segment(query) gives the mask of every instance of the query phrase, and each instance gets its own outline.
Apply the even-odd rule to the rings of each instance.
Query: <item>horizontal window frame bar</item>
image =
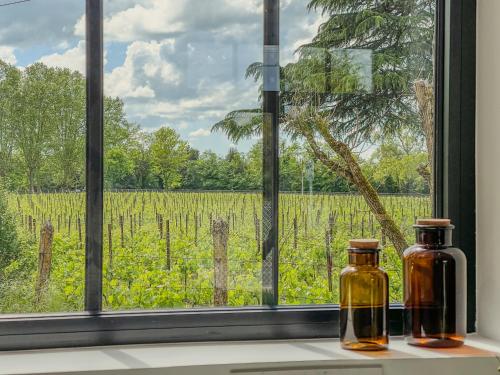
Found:
[[[15,350],[114,345],[168,343],[212,341],[272,340],[334,338],[339,337],[339,305],[319,305],[317,306],[302,306],[239,308],[173,310],[116,312],[60,314],[28,316],[24,315],[12,315],[0,319],[0,350]],[[390,327],[391,335],[402,335],[403,306],[398,304],[390,307]]]

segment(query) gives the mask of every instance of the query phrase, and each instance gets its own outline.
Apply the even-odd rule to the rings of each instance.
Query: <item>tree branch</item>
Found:
[[[338,174],[342,177],[352,182],[352,175],[348,168],[347,168],[340,163],[334,160],[328,156],[325,152],[321,150],[320,146],[316,142],[312,133],[304,130],[305,137],[308,143],[316,157],[327,167],[331,170]]]

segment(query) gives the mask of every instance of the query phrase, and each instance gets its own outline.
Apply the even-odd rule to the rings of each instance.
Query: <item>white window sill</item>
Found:
[[[477,336],[471,336],[464,347],[456,349],[442,349],[438,350],[417,348],[406,345],[401,338],[391,339],[391,350],[384,352],[355,352],[342,350],[337,340],[316,340],[175,344],[48,350],[0,353],[0,374],[161,374],[168,375],[201,374],[206,375],[235,374],[304,375],[377,375],[416,374],[435,375],[460,374],[469,375],[496,374],[500,364],[496,357],[500,350],[500,344]]]

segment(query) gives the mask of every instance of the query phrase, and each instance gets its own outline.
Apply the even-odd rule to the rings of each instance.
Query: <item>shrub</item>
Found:
[[[8,197],[6,192],[0,184],[0,272],[3,273],[3,271],[12,261],[16,259],[19,253],[19,246],[16,228],[15,219],[8,206]]]

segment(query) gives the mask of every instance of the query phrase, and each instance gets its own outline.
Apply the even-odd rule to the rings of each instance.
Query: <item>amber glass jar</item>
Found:
[[[379,249],[377,240],[351,240],[348,251],[349,263],[347,267],[342,270],[340,278],[340,338],[342,347],[346,349],[359,350],[382,350],[387,348],[389,339],[388,334],[388,276],[379,266]]]
[[[404,251],[404,294],[405,316],[405,336],[408,343],[413,345],[431,347],[454,347],[462,345],[466,334],[466,257],[460,249],[452,247],[452,231],[454,227],[448,219],[419,220],[415,226],[416,234],[416,244]]]

